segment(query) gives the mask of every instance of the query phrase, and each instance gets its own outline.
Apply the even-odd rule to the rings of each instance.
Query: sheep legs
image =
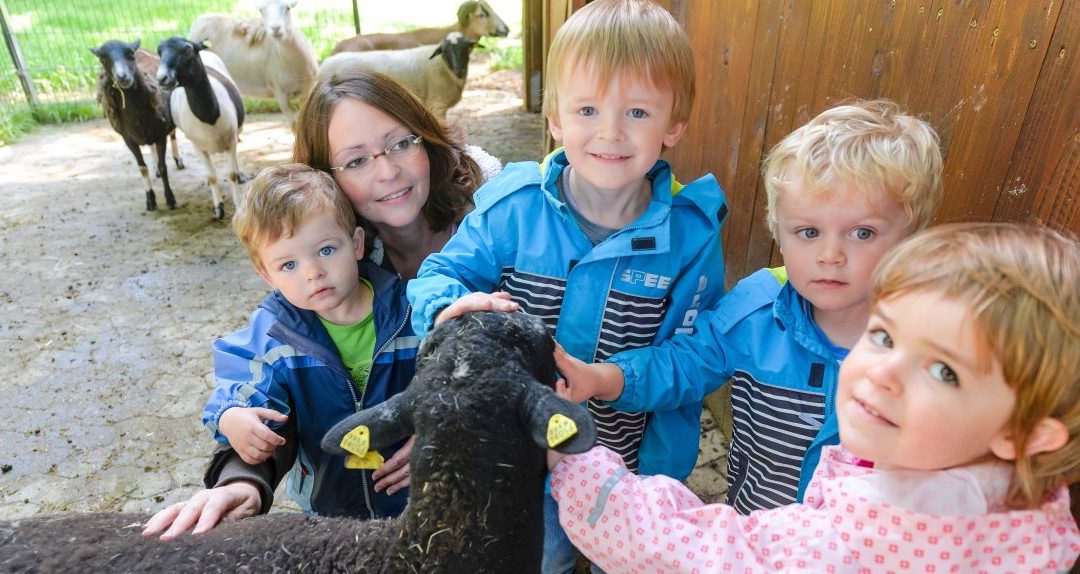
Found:
[[[218,186],[218,178],[211,154],[201,149],[196,148],[207,169],[208,175],[208,182],[211,192],[215,219],[224,220],[225,216],[224,206]]]
[[[179,152],[176,135],[176,130],[173,130],[169,136],[172,146],[172,153],[175,164],[177,169],[181,170],[185,168],[184,164]]]
[[[138,144],[125,136],[124,139],[125,143],[135,158],[145,185],[146,191],[146,210],[151,211],[156,210],[156,200],[150,179],[148,169],[144,161],[142,152]]]
[[[290,107],[288,94],[283,90],[276,87],[272,87],[272,90],[282,112],[286,117],[290,130],[295,131],[295,115]]]
[[[167,142],[164,137],[155,144],[155,148],[157,157],[157,164],[158,174],[163,183],[165,199],[168,207],[171,210],[176,208],[176,201],[169,182],[168,178],[166,160],[166,152]]]

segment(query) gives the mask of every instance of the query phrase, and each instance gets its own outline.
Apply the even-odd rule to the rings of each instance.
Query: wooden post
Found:
[[[358,0],[352,0],[353,16],[356,35],[360,35],[361,33],[358,4]]]
[[[23,90],[29,104],[32,108],[36,108],[38,103],[32,79],[26,65],[17,41],[11,31],[8,23],[9,19],[6,4],[4,0],[0,0],[0,27],[6,44],[12,59]]]

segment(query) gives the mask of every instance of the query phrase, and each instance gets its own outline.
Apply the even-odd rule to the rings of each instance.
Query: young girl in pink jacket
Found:
[[[703,503],[681,483],[662,476],[640,477],[626,471],[619,457],[601,447],[577,456],[552,456],[552,490],[566,534],[587,557],[609,574],[632,572],[1052,572],[1069,570],[1080,554],[1080,532],[1070,513],[1067,484],[1080,480],[1080,244],[1047,229],[1006,224],[978,223],[934,227],[893,249],[876,270],[871,301],[873,311],[866,331],[841,366],[835,403],[842,445],[825,451],[802,503],[742,516],[728,505]]]

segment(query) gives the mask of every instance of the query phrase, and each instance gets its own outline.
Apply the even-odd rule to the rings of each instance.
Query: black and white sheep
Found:
[[[170,111],[169,93],[159,87],[155,78],[159,58],[148,51],[139,49],[139,40],[129,44],[118,40],[112,40],[90,50],[98,58],[102,66],[97,79],[97,100],[113,129],[120,135],[135,158],[146,188],[146,210],[156,210],[156,199],[140,145],[155,145],[157,174],[162,180],[166,203],[169,209],[175,209],[176,203],[169,181],[165,157],[167,138],[172,140],[173,157],[178,169],[184,168],[177,148],[174,123]]]
[[[485,0],[468,0],[460,5],[457,12],[457,22],[443,27],[422,28],[398,33],[382,33],[359,35],[338,42],[330,54],[349,51],[396,50],[436,44],[452,32],[457,32],[475,42],[485,36],[495,36],[504,37],[508,35],[509,29],[503,20],[499,17]]]
[[[294,114],[289,105],[289,99],[302,96],[309,90],[317,72],[317,62],[311,43],[293,23],[289,13],[298,0],[263,0],[257,5],[262,18],[247,21],[220,14],[208,14],[197,17],[187,38],[195,42],[206,42],[211,50],[222,58],[235,81],[240,92],[248,97],[276,99],[282,112],[293,122]]]
[[[424,46],[403,50],[391,50],[367,52],[344,52],[330,56],[320,66],[319,79],[351,70],[363,68],[380,72],[394,79],[415,94],[436,117],[445,121],[447,110],[458,103],[461,99],[467,75],[470,55],[477,43],[458,32],[450,32],[439,45]]]
[[[199,537],[186,536],[167,542],[139,537],[143,516],[99,514],[39,517],[0,522],[0,572],[119,572],[136,571],[201,572],[277,571],[418,573],[539,572],[543,542],[543,499],[546,447],[573,454],[591,448],[597,433],[587,410],[557,397],[551,389],[556,376],[552,358],[553,342],[540,321],[524,314],[475,313],[445,321],[421,345],[417,375],[408,389],[381,405],[358,413],[335,426],[322,441],[324,449],[341,453],[342,438],[365,434],[373,451],[413,433],[416,437],[411,460],[411,498],[403,515],[396,519],[364,521],[293,514],[271,514],[222,525]],[[365,448],[352,446],[353,454],[362,455]],[[576,433],[564,429],[576,425]]]
[[[170,107],[175,123],[193,144],[206,165],[216,219],[224,219],[225,211],[218,185],[219,181],[213,159],[214,154],[226,153],[229,163],[228,179],[231,183],[234,205],[237,199],[236,186],[239,182],[239,169],[236,148],[244,117],[244,109],[240,95],[225,65],[217,55],[206,51],[202,42],[192,42],[181,37],[171,37],[161,42],[156,49],[161,59],[157,73],[158,84],[173,89],[170,99]]]

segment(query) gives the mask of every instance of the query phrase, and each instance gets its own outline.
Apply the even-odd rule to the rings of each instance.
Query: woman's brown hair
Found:
[[[460,220],[472,204],[472,194],[482,181],[480,167],[464,152],[464,144],[447,129],[413,94],[389,77],[373,71],[359,69],[318,78],[301,105],[295,128],[296,136],[293,151],[293,161],[330,173],[328,135],[330,118],[335,105],[345,98],[355,98],[377,108],[405,125],[413,134],[423,138],[423,145],[429,157],[430,173],[430,192],[422,213],[433,231],[440,232]],[[370,231],[371,225],[360,217],[360,223]]]

